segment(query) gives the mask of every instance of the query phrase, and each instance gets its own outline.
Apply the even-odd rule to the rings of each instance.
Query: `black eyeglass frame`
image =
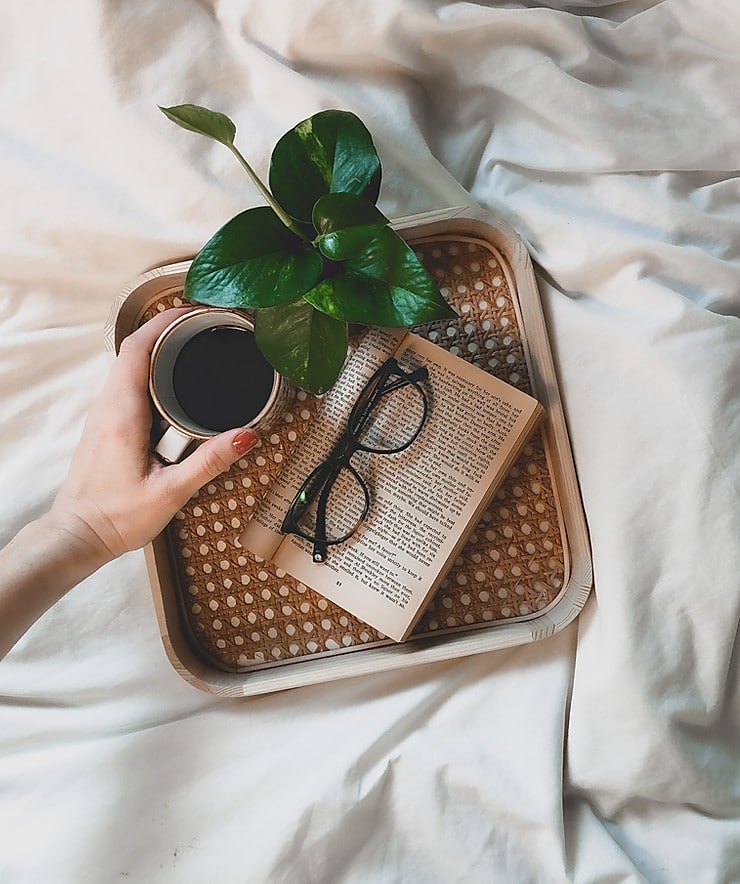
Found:
[[[428,368],[421,366],[409,372],[403,369],[394,357],[390,357],[372,375],[360,393],[348,417],[346,428],[328,457],[307,476],[291,502],[281,525],[281,533],[296,535],[313,544],[312,557],[315,562],[326,562],[328,547],[347,541],[358,529],[367,517],[371,503],[370,491],[359,472],[351,463],[351,457],[359,451],[375,454],[397,454],[409,448],[418,437],[427,422],[429,411],[429,399],[420,382],[428,379]],[[414,386],[421,396],[422,414],[417,429],[403,444],[389,448],[369,445],[361,441],[360,437],[378,404],[384,396],[408,385]],[[362,511],[352,530],[337,538],[328,538],[326,534],[326,519],[329,500],[333,486],[343,469],[347,469],[361,489],[364,497]],[[315,500],[317,502],[315,530],[311,531],[302,528],[298,523]]]

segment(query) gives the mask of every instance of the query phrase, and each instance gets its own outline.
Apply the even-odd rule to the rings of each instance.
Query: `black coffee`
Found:
[[[271,393],[274,381],[274,371],[257,347],[253,332],[238,327],[222,326],[198,332],[183,346],[175,361],[173,372],[173,386],[175,395],[183,411],[198,425],[214,431],[221,431],[246,425],[263,409]]]

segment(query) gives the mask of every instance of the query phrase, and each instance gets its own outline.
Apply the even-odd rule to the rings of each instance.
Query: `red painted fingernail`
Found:
[[[245,428],[236,435],[232,441],[232,446],[238,455],[243,455],[257,444],[259,437],[251,428]]]

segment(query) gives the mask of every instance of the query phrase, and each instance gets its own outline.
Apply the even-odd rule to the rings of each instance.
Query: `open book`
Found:
[[[543,409],[535,399],[423,338],[402,330],[370,329],[352,355],[335,385],[324,397],[321,408],[299,446],[271,488],[239,540],[241,544],[392,639],[401,641],[407,638],[539,420]],[[396,454],[356,453],[351,460],[371,491],[369,516],[347,542],[330,547],[326,562],[313,561],[311,542],[280,532],[283,519],[306,476],[331,452],[345,428],[349,412],[372,373],[392,355],[406,371],[425,366],[429,377],[422,383],[428,391],[429,415],[419,436],[408,449]],[[404,420],[403,397],[399,397],[397,413],[382,414],[385,421]],[[356,483],[348,483],[347,494],[357,494]]]

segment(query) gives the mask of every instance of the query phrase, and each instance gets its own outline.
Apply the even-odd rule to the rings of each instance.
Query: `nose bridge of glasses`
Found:
[[[302,501],[306,506],[334,484],[343,469],[349,469],[354,475],[358,475],[350,460],[353,454],[357,452],[358,446],[350,434],[345,434],[339,441],[329,456],[314,469],[302,486]]]
[[[338,467],[349,466],[351,457],[357,452],[359,447],[356,439],[351,427],[347,427],[337,442],[337,443],[325,462],[328,465],[335,465]]]

